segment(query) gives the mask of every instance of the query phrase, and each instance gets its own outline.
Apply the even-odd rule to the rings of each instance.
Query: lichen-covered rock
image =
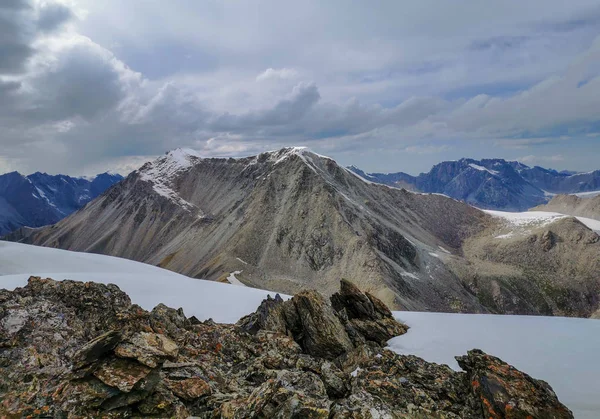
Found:
[[[385,334],[375,336],[362,329],[359,321],[380,327],[388,333],[405,330],[400,324],[385,326],[391,317],[379,300],[346,284],[332,306],[318,294],[306,291],[286,302],[279,298],[264,301],[257,312],[241,320],[238,326],[188,320],[182,311],[159,305],[150,313],[130,303],[129,298],[115,286],[90,283],[58,282],[32,277],[25,288],[0,293],[0,417],[116,417],[285,418],[490,418],[571,418],[569,410],[561,405],[549,386],[522,373],[493,357],[474,351],[458,359],[466,372],[455,372],[448,367],[427,362],[417,357],[399,355],[382,347]]]
[[[459,364],[466,372],[472,395],[476,403],[480,403],[486,416],[493,419],[502,418],[528,418],[526,417],[560,419],[573,417],[572,412],[560,403],[552,388],[544,381],[535,379],[500,360],[479,350],[470,350],[466,356],[455,357]]]
[[[153,368],[168,359],[172,360],[176,359],[179,348],[172,340],[165,336],[157,333],[139,332],[119,344],[115,349],[116,355],[123,358],[132,358],[149,367]]]

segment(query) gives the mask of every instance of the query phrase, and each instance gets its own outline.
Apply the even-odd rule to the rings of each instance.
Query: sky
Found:
[[[600,168],[600,5],[597,0],[509,0],[486,2],[479,0],[361,1],[204,0],[0,0],[0,173],[8,171],[89,174],[110,170],[126,173],[157,156],[177,147],[191,147],[207,157],[246,156],[287,146],[306,146],[314,151],[373,172],[423,172],[439,161],[462,158],[504,158],[561,170],[589,171]]]

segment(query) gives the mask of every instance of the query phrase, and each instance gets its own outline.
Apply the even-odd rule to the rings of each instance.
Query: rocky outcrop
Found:
[[[307,354],[327,359],[333,359],[364,343],[372,342],[383,346],[390,338],[406,333],[408,328],[394,319],[390,310],[378,299],[368,293],[362,293],[352,282],[342,279],[340,292],[331,296],[331,306],[327,303],[322,295],[315,291],[305,291],[284,302],[279,296],[263,301],[257,312],[243,318],[238,324],[244,330],[253,333],[263,330],[277,331],[293,338]]]
[[[12,291],[0,290],[0,417],[106,417],[295,418],[507,418],[534,417],[569,418],[573,415],[561,404],[548,384],[530,377],[498,359],[475,350],[458,359],[465,372],[455,372],[448,367],[434,364],[413,356],[399,355],[381,347],[382,332],[371,336],[355,325],[368,324],[391,333],[406,331],[405,326],[396,322],[381,302],[346,282],[331,304],[315,292],[304,292],[285,302],[280,298],[266,300],[256,312],[234,325],[217,324],[210,320],[203,322],[185,316],[183,312],[160,305],[148,312],[133,304],[116,286],[68,281],[58,282],[33,276],[26,287]]]
[[[472,350],[465,356],[456,357],[458,364],[466,371],[471,387],[471,392],[469,396],[475,404],[480,404],[485,415],[491,419],[510,417],[556,418],[570,418],[572,414],[566,407],[559,403],[557,398],[550,386],[544,381],[534,379],[497,358],[486,354],[479,350]],[[527,398],[523,398],[521,394],[527,394]]]

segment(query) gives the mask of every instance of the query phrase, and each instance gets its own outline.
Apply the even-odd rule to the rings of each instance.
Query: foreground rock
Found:
[[[373,296],[363,293],[349,282],[342,282],[341,290],[329,302],[315,292],[304,292],[285,302],[279,298],[265,300],[255,313],[242,319],[237,326],[186,318],[183,312],[160,305],[149,313],[134,304],[116,286],[68,281],[59,282],[32,277],[26,287],[13,291],[0,290],[0,417],[42,416],[59,417],[137,417],[266,418],[381,418],[572,418],[571,412],[561,404],[548,384],[530,377],[498,359],[475,350],[457,359],[465,372],[455,372],[448,367],[426,362],[418,357],[398,355],[381,347],[388,338],[406,332],[406,326],[395,321],[385,306]]]

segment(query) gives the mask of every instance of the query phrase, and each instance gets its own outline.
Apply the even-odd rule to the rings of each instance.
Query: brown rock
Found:
[[[111,358],[101,363],[99,367],[95,370],[93,374],[104,383],[110,386],[117,388],[123,392],[129,392],[139,381],[147,376],[151,371],[151,369],[137,362],[129,360],[116,358]]]
[[[391,312],[383,302],[369,293],[364,293],[356,286],[347,280],[342,279],[339,293],[334,294],[331,298],[332,305],[339,314],[345,324],[349,334],[352,338],[355,345],[364,341],[372,341],[384,346],[387,341],[393,337],[406,333],[408,327],[394,319]]]
[[[166,385],[176,396],[189,401],[211,394],[211,388],[205,381],[198,377],[181,380],[165,380]]]
[[[497,358],[478,350],[470,350],[466,356],[456,357],[459,364],[466,372],[473,400],[480,404],[485,416],[493,419],[508,418],[545,418],[562,419],[573,418],[572,412],[560,403],[552,388],[544,381],[535,379]]]

